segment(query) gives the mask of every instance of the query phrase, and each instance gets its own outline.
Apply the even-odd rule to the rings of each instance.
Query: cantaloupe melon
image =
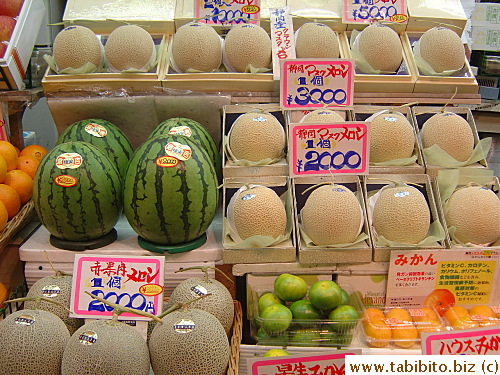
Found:
[[[65,325],[60,318],[48,311],[40,310],[24,309],[12,313],[0,322],[0,372],[4,375],[60,375],[63,352],[70,335]]]
[[[346,121],[338,112],[328,109],[324,108],[322,109],[318,109],[310,112],[303,117],[301,121],[303,123],[331,123],[342,122]]]
[[[235,228],[239,236],[243,239],[256,235],[271,236],[273,239],[285,234],[287,221],[285,208],[280,198],[275,191],[270,188],[262,186],[257,186],[240,192],[235,201],[233,214]]]
[[[89,62],[93,64],[98,68],[102,65],[103,58],[102,51],[102,45],[95,33],[91,30],[83,26],[71,25],[59,32],[54,40],[53,47],[53,59],[59,70],[70,68],[77,69]]]
[[[323,23],[311,22],[307,22],[300,27],[297,31],[295,39],[296,57],[299,58],[339,58],[340,52],[339,40],[337,35],[333,30]]]
[[[98,374],[115,374],[148,375],[150,370],[149,350],[146,342],[138,330],[124,323],[111,320],[98,320],[87,323],[78,329],[71,337],[66,344],[62,358],[61,375],[81,375],[93,373]]]
[[[224,63],[237,72],[244,72],[248,65],[252,65],[255,68],[269,68],[271,63],[272,45],[270,37],[262,27],[252,24],[241,24],[232,27],[225,37],[223,52],[225,59]]]
[[[403,49],[401,41],[397,33],[389,27],[378,23],[375,23],[362,30],[360,34],[357,36],[359,45],[359,51],[367,61],[373,69],[388,72],[394,72],[398,70],[403,58]]]
[[[402,159],[411,157],[413,153],[415,145],[415,136],[413,131],[413,127],[405,116],[399,113],[382,113],[371,120],[370,131],[370,161],[375,163],[398,159]]]
[[[477,186],[471,186],[456,190],[451,196],[445,205],[445,218],[448,227],[455,227],[454,236],[460,241],[464,243],[471,243],[481,245],[493,243],[499,239],[500,233],[500,198],[490,189]]]
[[[316,188],[310,195],[306,201],[302,210],[302,222],[304,230],[307,234],[316,245],[332,245],[337,244],[352,243],[360,233],[363,216],[361,207],[354,193],[345,186],[328,184]]]
[[[471,155],[474,148],[474,138],[472,130],[468,122],[461,116],[451,112],[443,112],[432,116],[422,126],[421,134],[422,144],[424,148],[428,148],[436,144],[454,158],[459,161],[467,161]]]
[[[378,235],[384,237],[388,240],[403,243],[414,244],[418,243],[424,239],[428,232],[430,224],[430,211],[425,197],[419,190],[411,186],[399,186],[395,187],[387,187],[382,190],[379,197],[376,201],[373,210],[372,224]]]
[[[189,69],[193,69],[204,72],[210,72],[219,68],[222,62],[222,45],[221,40],[214,28],[206,24],[193,22],[184,25],[177,29],[173,37],[171,51],[174,62],[178,69],[184,72]]]
[[[434,70],[435,72],[440,73],[444,71],[455,70],[461,69],[464,65],[466,57],[465,54],[465,49],[461,38],[453,31],[445,27],[439,26],[428,30],[420,37],[419,42],[420,55]]]
[[[166,315],[162,320],[163,324],[157,324],[153,330],[149,342],[149,348],[152,368],[155,375],[221,375],[225,374],[229,362],[230,350],[228,338],[220,322],[211,314],[205,311],[197,309],[181,309]]]
[[[38,280],[32,285],[27,294],[27,297],[43,297],[48,298],[65,306],[65,308],[56,304],[44,301],[41,301],[39,305],[39,309],[49,311],[58,316],[66,325],[71,335],[80,327],[84,324],[84,319],[78,318],[69,318],[69,312],[72,284],[72,275],[62,275],[56,274],[56,275],[44,277]],[[25,307],[29,309],[34,308],[36,302],[30,301],[25,301]]]
[[[245,113],[238,117],[231,127],[229,137],[229,146],[235,158],[253,161],[258,161],[269,158],[273,160],[282,156],[285,145],[285,136],[283,127],[277,119],[273,115],[265,113]]]
[[[107,61],[110,68],[120,71],[132,69],[143,71],[149,71],[151,63],[156,57],[156,48],[152,36],[144,29],[136,25],[123,25],[113,30],[109,36],[105,46],[105,52]]]

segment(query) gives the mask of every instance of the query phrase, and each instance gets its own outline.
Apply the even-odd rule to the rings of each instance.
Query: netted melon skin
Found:
[[[151,35],[147,31],[140,27],[135,25],[124,25],[113,30],[109,36],[105,46],[105,52],[107,61],[110,66],[120,71],[131,69],[135,69],[139,70],[144,68],[148,63],[155,50],[155,45]]]
[[[283,154],[283,150],[285,146],[285,138],[283,128],[279,122],[273,115],[262,113],[247,113],[238,117],[231,127],[231,132],[229,136],[229,144],[231,151],[235,158],[253,161],[258,161],[269,158],[274,159],[278,158]]]
[[[221,375],[225,374],[229,362],[230,350],[228,338],[220,322],[210,313],[196,309],[174,311],[163,318],[163,324],[157,324],[150,335],[149,348],[152,368],[155,375]],[[195,324],[195,328],[185,333],[176,331],[175,326],[184,320]]]
[[[463,243],[484,244],[494,243],[499,240],[500,232],[500,200],[496,194],[491,190],[477,186],[473,186],[460,189],[453,193],[446,204],[445,217],[448,228],[449,227],[455,226],[454,236]]]
[[[467,161],[471,155],[474,148],[474,138],[472,130],[468,122],[462,116],[449,112],[444,112],[432,116],[423,124],[421,134],[423,148],[428,148],[436,144],[454,158],[459,161]]]
[[[65,275],[57,276],[48,276],[38,280],[29,290],[26,297],[46,297],[67,307],[67,309],[56,304],[44,301],[40,301],[39,309],[51,312],[59,317],[67,327],[71,335],[80,327],[84,324],[84,319],[78,318],[70,318],[68,308],[69,310],[71,296],[72,282],[72,275]],[[57,296],[51,297],[45,295],[41,292],[48,286],[59,286],[60,292]],[[29,309],[33,309],[36,303],[32,301],[25,301],[25,308]]]
[[[51,313],[43,310],[30,310],[26,309],[14,312],[6,317],[0,324],[0,341],[1,345],[0,356],[0,372],[4,375],[59,375],[61,371],[61,362],[64,349],[70,335],[65,325],[58,317]],[[35,323],[31,325],[24,325],[15,323],[15,319],[24,315],[28,315],[34,318]]]
[[[285,234],[286,228],[286,212],[283,203],[277,194],[270,188],[259,186],[244,191],[239,194],[234,205],[234,222],[238,235],[243,239],[256,235],[271,236],[273,239]],[[256,195],[250,199],[246,199],[249,195]]]
[[[418,243],[424,239],[428,232],[430,224],[430,211],[426,200],[423,194],[418,190],[411,186],[405,186],[403,187],[393,187],[384,189],[376,202],[373,211],[373,219],[372,223],[378,235],[383,236],[388,240],[403,243],[414,244]]]
[[[202,277],[186,279],[178,284],[173,291],[166,306],[166,310],[176,303],[184,303],[201,295],[196,293],[203,290],[203,294],[211,293],[211,295],[188,304],[190,308],[200,309],[209,312],[217,318],[225,329],[226,333],[230,333],[234,318],[234,305],[232,297],[228,289],[223,284],[216,280],[212,279],[206,281]]]
[[[339,58],[340,50],[338,38],[335,32],[327,26],[320,23],[308,22],[301,26],[297,33],[296,40],[296,58]]]
[[[391,72],[397,71],[403,59],[403,49],[401,41],[397,33],[389,27],[379,24],[373,24],[364,29],[358,37],[359,39],[359,51],[371,66],[373,69],[382,71]]]
[[[261,27],[253,24],[242,24],[232,27],[225,38],[224,47],[224,53],[231,67],[237,72],[245,72],[246,66],[251,65],[255,68],[269,68],[272,57],[272,43],[270,38],[266,31]]]
[[[354,193],[344,186],[340,185],[324,185],[314,190],[308,198],[302,210],[302,222],[306,233],[316,245],[329,245],[351,243],[355,240],[360,231],[360,223],[362,220],[362,211],[359,203]]]
[[[172,49],[172,56],[177,67],[183,72],[191,68],[203,72],[210,72],[220,67],[222,60],[222,47],[220,38],[215,30],[210,26],[199,23],[190,23],[179,28],[173,36]]]
[[[302,120],[302,123],[326,123],[345,122],[344,118],[338,113],[334,111],[326,109],[319,109],[311,112],[305,115]]]
[[[415,145],[415,137],[412,126],[404,115],[393,113],[385,113],[379,115],[372,120],[370,126],[370,161],[375,163],[388,161],[398,159],[410,158],[413,153]]]
[[[54,40],[53,49],[53,57],[58,69],[62,70],[68,68],[72,68],[76,69],[83,66],[88,62],[92,62],[97,68],[100,65],[102,53],[101,44],[96,35],[93,31],[85,27],[76,25],[71,25],[59,32]]]
[[[426,31],[420,38],[419,42],[420,54],[423,59],[433,68],[436,73],[440,73],[444,71],[455,70],[460,70],[464,65],[466,56],[464,46],[460,37],[453,31],[444,27],[436,27]]]
[[[98,320],[87,323],[76,331],[67,342],[62,359],[62,375],[112,374],[143,375],[148,375],[150,368],[149,351],[145,340],[136,329],[123,323],[112,323],[108,320]],[[90,345],[83,345],[80,341],[81,334],[93,332],[97,335],[96,341]]]

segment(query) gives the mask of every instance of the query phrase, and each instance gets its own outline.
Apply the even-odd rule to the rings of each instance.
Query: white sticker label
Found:
[[[256,122],[264,122],[268,120],[264,117],[260,116],[256,117],[255,116],[252,120]]]
[[[92,123],[90,123],[86,125],[84,130],[89,134],[96,137],[101,138],[105,137],[108,133],[106,128],[98,124]]]
[[[165,151],[168,156],[176,157],[177,158],[184,161],[190,159],[192,152],[191,148],[187,145],[182,144],[178,142],[169,142],[165,147]]]
[[[256,197],[256,194],[254,194],[248,193],[250,194],[246,194],[240,199],[244,201],[252,199]]]
[[[194,330],[196,327],[195,323],[193,322],[194,321],[181,319],[180,321],[176,323],[173,327],[176,332],[181,333],[188,333]]]
[[[80,344],[85,345],[92,345],[97,341],[98,337],[96,332],[92,331],[85,331],[80,334],[78,339],[79,339]]]
[[[64,153],[59,155],[56,159],[55,163],[57,168],[62,169],[76,169],[80,167],[83,163],[83,159],[81,155],[77,153]]]
[[[59,286],[55,285],[47,285],[42,288],[41,293],[43,297],[50,298],[57,297],[61,292],[61,290]]]
[[[406,191],[400,191],[402,192],[395,193],[394,196],[397,197],[404,197],[410,195],[410,193]]]
[[[15,324],[27,326],[30,326],[34,324],[35,322],[34,317],[26,314],[27,315],[21,315],[15,318],[14,320]]]
[[[194,297],[198,297],[206,295],[208,292],[206,288],[201,285],[195,285],[197,286],[192,286],[190,289],[192,293],[191,293]]]
[[[179,135],[190,137],[192,136],[192,130],[187,126],[175,126],[177,127],[173,127],[169,130],[168,134]]]
[[[398,121],[398,118],[391,116],[388,116],[384,117],[384,119],[385,121],[394,122]]]

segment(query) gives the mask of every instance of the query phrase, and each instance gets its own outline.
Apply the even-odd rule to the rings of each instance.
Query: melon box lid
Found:
[[[73,23],[85,26],[97,33],[109,33],[118,26],[125,23],[134,23],[146,28],[151,33],[164,33],[173,34],[175,30],[174,25],[174,16],[176,4],[176,0],[68,0],[63,16],[63,21],[66,26]]]

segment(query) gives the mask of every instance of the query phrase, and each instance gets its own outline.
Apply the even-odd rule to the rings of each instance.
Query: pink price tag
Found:
[[[233,24],[248,23],[259,24],[260,14],[260,0],[236,0],[232,1],[224,0],[194,0],[195,18],[207,24]]]
[[[344,122],[333,124],[290,124],[289,131],[289,160],[291,176],[314,175],[327,175],[331,173],[352,174],[367,174],[369,162],[369,139],[368,124],[364,122]]]
[[[477,328],[472,329],[441,332],[422,332],[422,354],[427,355],[499,355],[500,331],[500,325]]]
[[[305,59],[281,60],[281,78],[280,103],[283,108],[288,109],[297,109],[320,108],[327,104],[329,107],[348,108],[353,107],[354,83],[354,68],[355,64],[353,59],[331,59],[327,60]]]
[[[407,13],[407,0],[343,0],[342,6],[343,6],[342,18],[344,23],[368,23],[376,19],[380,21],[388,21],[400,23],[406,22],[408,18]]]

